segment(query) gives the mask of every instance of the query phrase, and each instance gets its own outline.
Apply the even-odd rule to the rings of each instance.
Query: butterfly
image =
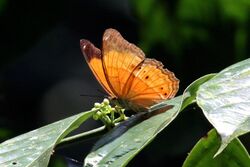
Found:
[[[106,30],[105,30],[102,41],[102,48],[101,50],[97,48],[89,41],[84,39],[80,40],[80,44],[81,50],[89,66],[96,78],[112,100],[118,102],[122,107],[136,111],[145,111],[151,106],[164,100],[173,98],[177,92],[179,87],[179,80],[175,77],[174,73],[166,69],[163,69],[163,64],[158,60],[146,58],[143,51],[135,45],[125,40],[117,30],[111,28]]]

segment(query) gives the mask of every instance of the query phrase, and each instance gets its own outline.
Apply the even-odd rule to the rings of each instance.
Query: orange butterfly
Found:
[[[153,105],[163,100],[173,98],[177,92],[179,87],[179,81],[172,72],[166,69],[163,69],[163,64],[160,62],[154,59],[145,58],[145,55],[141,49],[125,40],[117,30],[113,29],[108,29],[104,32],[102,44],[102,51],[94,46],[90,41],[84,39],[80,40],[80,44],[82,52],[88,64],[98,81],[113,100],[116,99],[120,105],[128,109],[131,109],[135,111],[139,111],[144,110]]]

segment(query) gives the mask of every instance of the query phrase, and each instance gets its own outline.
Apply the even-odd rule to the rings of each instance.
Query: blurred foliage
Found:
[[[0,0],[0,16],[3,10],[4,10],[7,3],[7,1],[5,0]]]
[[[204,1],[196,0],[188,0],[170,1],[156,0],[158,1],[150,0],[139,0],[135,1],[131,1],[139,21],[140,35],[140,46],[147,52],[151,50],[156,45],[160,44],[169,52],[175,55],[175,61],[179,61],[186,47],[187,47],[194,41],[207,44],[214,32],[221,26],[226,30],[232,28],[233,36],[234,53],[235,61],[241,60],[247,57],[247,45],[249,42],[249,31],[248,27],[250,20],[250,0],[202,0]]]
[[[13,132],[8,129],[4,128],[0,128],[0,142],[6,140],[8,137],[9,139],[11,135],[14,135],[11,133]]]

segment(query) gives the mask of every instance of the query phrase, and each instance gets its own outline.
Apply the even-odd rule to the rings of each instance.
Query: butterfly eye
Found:
[[[145,79],[148,79],[149,77],[150,76],[146,76]]]

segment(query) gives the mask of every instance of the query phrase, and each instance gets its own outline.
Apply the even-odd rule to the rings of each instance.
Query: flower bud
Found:
[[[106,97],[103,101],[104,105],[109,105],[109,101]]]
[[[101,104],[100,103],[96,103],[94,104],[95,108],[100,108],[101,106]]]

